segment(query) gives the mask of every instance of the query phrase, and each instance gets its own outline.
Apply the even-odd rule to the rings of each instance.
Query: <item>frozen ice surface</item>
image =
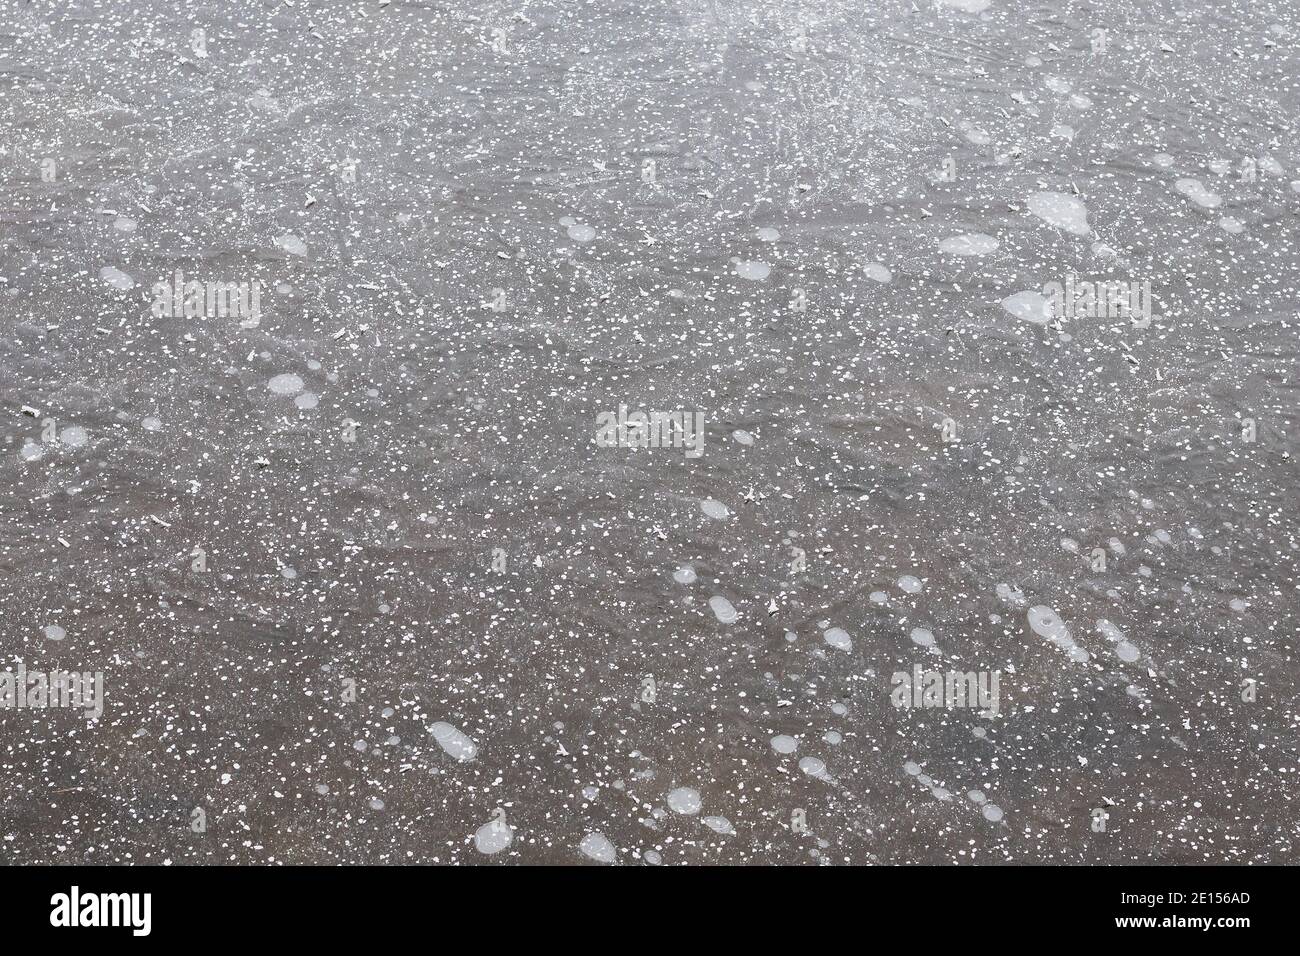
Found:
[[[1300,24],[1284,5],[1000,0],[720,0],[716,2],[136,3],[5,4],[0,27],[0,669],[102,671],[103,717],[59,707],[0,707],[5,862],[190,863],[1286,863],[1296,860],[1300,369]],[[890,679],[922,672],[1001,676],[998,709],[895,706]],[[650,442],[596,443],[598,415],[651,419]],[[1105,284],[1150,288],[1151,316],[1108,311]],[[1090,810],[1106,805],[1113,826],[1093,834]],[[194,808],[207,807],[207,833],[189,829]]]

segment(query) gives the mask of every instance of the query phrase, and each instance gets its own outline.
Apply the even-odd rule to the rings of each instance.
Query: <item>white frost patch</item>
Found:
[[[935,646],[935,639],[933,634],[930,630],[922,628],[914,628],[910,633],[910,638],[913,643],[923,647],[930,648]]]
[[[83,447],[89,442],[89,434],[85,428],[77,425],[71,425],[63,428],[59,435],[59,439],[61,443],[70,447]]]
[[[912,575],[903,575],[897,581],[897,586],[905,592],[910,594],[919,593],[922,589],[923,585],[919,578]]]
[[[63,640],[66,636],[66,632],[64,628],[58,625],[49,625],[44,628],[44,635],[48,640],[57,641]]]
[[[941,4],[946,7],[968,13],[977,14],[987,10],[991,5],[991,0],[940,0]]]
[[[866,277],[876,282],[884,284],[889,283],[892,279],[892,271],[879,262],[873,262],[864,266],[864,273]]]
[[[1176,180],[1175,188],[1178,192],[1195,202],[1203,208],[1215,208],[1222,204],[1221,197],[1204,186],[1198,179],[1190,178]]]
[[[984,233],[969,233],[941,240],[939,244],[939,251],[945,254],[963,256],[980,256],[992,253],[998,249],[1000,245],[998,240]]]
[[[290,373],[282,373],[269,380],[267,388],[275,394],[285,396],[296,395],[304,389],[304,382],[298,375]]]
[[[1087,220],[1089,212],[1081,200],[1066,193],[1054,192],[1035,192],[1028,197],[1028,210],[1051,226],[1064,230],[1074,235],[1087,236],[1092,232]]]
[[[298,256],[306,256],[307,252],[307,248],[303,240],[299,237],[292,233],[287,233],[274,240],[275,245],[279,247],[288,254]]]
[[[1023,591],[1012,585],[1005,583],[999,583],[996,588],[996,592],[999,598],[1004,602],[1015,608],[1019,608],[1024,607],[1027,602]]]
[[[768,263],[760,261],[742,261],[735,262],[735,269],[738,276],[743,279],[751,281],[763,281],[771,274],[771,267]]]
[[[589,225],[575,223],[567,227],[567,234],[570,239],[576,242],[585,243],[593,241],[596,236],[596,232],[595,228]]]
[[[106,266],[99,271],[100,278],[116,289],[125,291],[134,288],[136,283],[132,277],[124,272],[114,267]]]
[[[1002,308],[1014,317],[1036,324],[1045,325],[1052,319],[1052,313],[1051,301],[1036,291],[1022,291],[1007,297],[1001,301]]]
[[[722,520],[730,517],[730,511],[723,503],[711,498],[706,498],[701,501],[700,506],[701,511],[708,517],[718,520]]]
[[[429,731],[440,746],[448,755],[461,762],[473,760],[477,753],[477,747],[469,737],[451,724],[444,722],[437,722],[430,727]]]

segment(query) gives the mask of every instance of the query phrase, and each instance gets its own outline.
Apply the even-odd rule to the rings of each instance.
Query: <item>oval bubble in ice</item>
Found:
[[[818,758],[809,756],[802,758],[799,762],[799,769],[805,774],[812,777],[823,779],[827,778],[826,766],[824,762]]]
[[[482,826],[476,832],[474,838],[475,847],[478,852],[485,855],[494,855],[501,852],[510,846],[513,840],[513,828],[506,823],[503,818],[498,816]]]
[[[124,291],[134,288],[136,284],[134,278],[115,267],[107,266],[102,268],[99,273],[101,279],[106,282],[114,288]]]
[[[694,815],[700,811],[702,804],[701,795],[697,790],[687,787],[678,787],[669,792],[666,799],[669,807],[673,812],[684,815]]]
[[[602,833],[594,832],[586,834],[579,845],[579,850],[587,857],[597,862],[606,863],[616,862],[617,852],[614,846]]]
[[[476,755],[477,748],[473,741],[466,735],[451,724],[444,722],[437,722],[430,727],[429,731],[440,746],[448,755],[461,762],[471,761]]]
[[[1140,656],[1140,652],[1136,646],[1127,641],[1121,641],[1116,645],[1115,652],[1119,659],[1126,663],[1132,663],[1137,661]]]
[[[731,602],[724,597],[720,596],[714,596],[709,599],[710,608],[721,623],[728,624],[734,623],[738,618],[738,614]]]
[[[795,752],[798,746],[798,742],[794,737],[787,735],[778,735],[771,738],[770,743],[774,751],[780,754],[789,754]]]
[[[1068,636],[1068,632],[1064,624],[1054,610],[1044,605],[1038,605],[1029,609],[1028,618],[1031,629],[1038,635],[1052,639],[1057,639],[1063,635]]]
[[[826,644],[839,650],[848,651],[852,651],[852,640],[850,635],[844,630],[838,627],[832,627],[825,631],[823,637]]]
[[[267,388],[275,394],[285,396],[296,395],[304,389],[304,382],[298,375],[290,373],[283,373],[275,376],[268,381]]]

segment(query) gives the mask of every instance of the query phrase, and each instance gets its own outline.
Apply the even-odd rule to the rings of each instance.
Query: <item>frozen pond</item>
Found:
[[[33,703],[0,707],[3,862],[750,863],[1294,862],[1297,856],[1298,350],[1300,331],[1300,13],[1286,4],[858,0],[139,2],[6,5],[0,24],[0,646],[5,670],[103,672],[103,716]]]

